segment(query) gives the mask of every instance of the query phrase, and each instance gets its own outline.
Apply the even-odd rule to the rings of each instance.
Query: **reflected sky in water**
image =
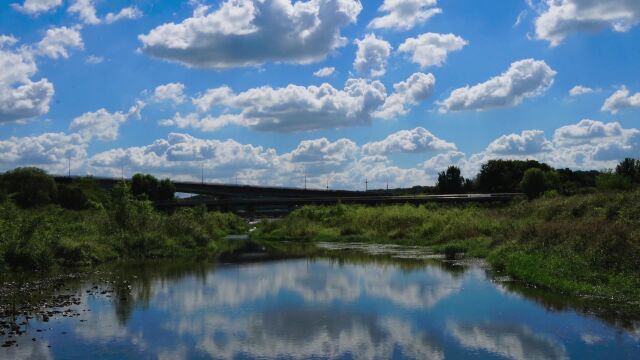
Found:
[[[0,358],[15,359],[251,359],[325,358],[368,359],[379,358],[448,359],[473,358],[490,359],[640,359],[640,331],[618,329],[594,317],[588,317],[571,310],[553,311],[488,279],[483,269],[476,267],[453,271],[436,264],[409,267],[375,261],[352,263],[327,259],[291,259],[257,263],[222,265],[175,271],[157,269],[131,270],[114,275],[110,286],[116,290],[111,297],[85,294],[94,284],[89,280],[77,290],[83,292],[80,317],[55,319],[46,324],[31,319],[29,335],[20,339],[19,346],[0,350]],[[52,329],[37,333],[36,329]]]

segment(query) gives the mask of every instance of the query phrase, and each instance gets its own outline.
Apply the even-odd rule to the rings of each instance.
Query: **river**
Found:
[[[424,249],[414,248],[324,244],[322,253],[277,256],[253,250],[212,263],[190,262],[167,262],[117,267],[67,279],[51,294],[40,295],[41,308],[31,320],[20,316],[15,319],[25,333],[19,336],[0,335],[0,359],[288,359],[292,358],[385,359],[640,359],[640,326],[625,315],[610,311],[594,312],[590,301],[566,298],[495,276],[481,261],[441,261]],[[27,299],[6,299],[14,307]],[[58,303],[46,298],[58,295]]]

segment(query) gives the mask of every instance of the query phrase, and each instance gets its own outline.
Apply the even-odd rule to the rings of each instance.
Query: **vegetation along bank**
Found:
[[[536,162],[512,161],[491,161],[484,165],[474,180],[461,179],[458,169],[452,167],[441,173],[437,185],[432,191],[445,190],[503,192],[524,191],[529,196],[505,206],[429,204],[417,207],[408,205],[371,207],[345,205],[329,206],[309,206],[296,210],[282,220],[263,224],[252,234],[253,238],[268,241],[284,240],[306,242],[332,241],[384,243],[431,246],[436,251],[452,257],[463,253],[467,256],[486,258],[494,269],[531,284],[570,294],[604,297],[625,301],[637,301],[640,297],[640,191],[637,186],[640,181],[640,161],[626,158],[614,172],[574,172],[570,170],[556,170]]]

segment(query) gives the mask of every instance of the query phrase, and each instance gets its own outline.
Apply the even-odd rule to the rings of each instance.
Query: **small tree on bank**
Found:
[[[23,207],[30,207],[44,205],[52,203],[57,199],[58,190],[55,181],[43,170],[31,167],[26,167],[22,168],[17,168],[4,174],[0,178],[0,182],[2,182],[2,186],[10,197],[19,205]]]
[[[521,190],[527,195],[529,199],[533,199],[538,197],[543,194],[547,187],[545,172],[537,168],[530,168],[525,172],[522,180],[520,184]]]
[[[465,185],[465,179],[461,175],[460,169],[454,166],[450,166],[446,171],[439,172],[437,181],[436,188],[439,193],[462,193]]]

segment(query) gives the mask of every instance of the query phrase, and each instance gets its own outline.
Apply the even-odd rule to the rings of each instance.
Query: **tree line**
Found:
[[[56,183],[54,178],[41,169],[33,167],[22,167],[0,174],[0,202],[10,199],[18,205],[24,208],[53,204],[57,204],[66,209],[79,210],[100,206],[108,201],[109,194],[90,176],[72,179],[69,183]],[[168,179],[159,180],[148,174],[136,174],[132,177],[130,186],[127,186],[127,190],[134,199],[157,201],[174,199],[175,193],[175,185]]]
[[[629,189],[640,182],[640,159],[626,158],[618,164],[614,171],[587,171],[566,169],[555,169],[547,164],[532,160],[491,160],[481,166],[479,173],[472,179],[464,179],[459,168],[455,166],[450,166],[445,170],[438,173],[438,180],[433,190],[437,193],[467,193],[471,192],[494,193],[524,192],[530,198],[535,198],[549,191],[569,195],[596,190],[624,190]]]

